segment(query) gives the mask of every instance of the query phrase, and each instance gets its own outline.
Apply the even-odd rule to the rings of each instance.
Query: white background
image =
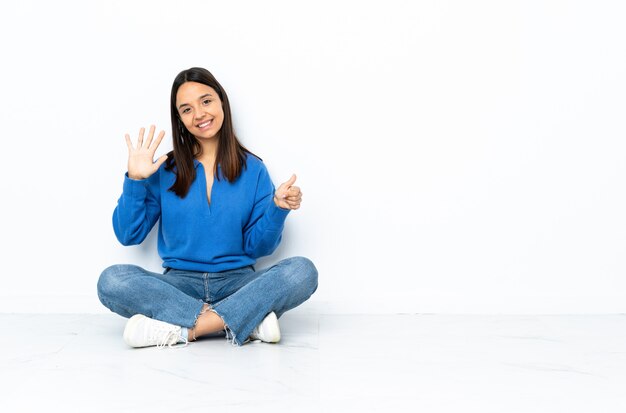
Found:
[[[305,308],[325,312],[562,313],[626,312],[626,192],[624,182],[626,87],[626,7],[622,1],[319,1],[311,2],[269,1],[18,1],[0,5],[1,79],[0,121],[2,136],[0,227],[1,233],[0,312],[106,312],[95,295],[99,272],[113,263],[134,263],[159,271],[155,232],[139,247],[121,247],[111,228],[111,215],[121,191],[127,153],[123,135],[153,123],[168,132],[158,155],[171,149],[168,107],[171,83],[178,72],[192,66],[206,67],[218,78],[230,97],[237,134],[245,145],[264,159],[277,186],[295,172],[304,194],[303,207],[289,216],[282,246],[261,265],[292,255],[310,256],[320,271],[320,287]]]

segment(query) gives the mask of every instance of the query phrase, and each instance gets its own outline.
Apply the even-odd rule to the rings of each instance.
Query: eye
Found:
[[[181,113],[184,114],[188,113],[190,110],[190,108],[186,108],[182,110]]]
[[[209,99],[205,99],[203,102],[203,104],[207,105],[212,101]]]

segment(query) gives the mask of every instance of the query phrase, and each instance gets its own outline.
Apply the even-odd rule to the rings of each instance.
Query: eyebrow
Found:
[[[198,98],[198,100],[200,100],[206,97],[211,96],[213,96],[209,93],[206,93]],[[184,106],[189,106],[189,104],[188,103],[184,103],[180,105],[179,104],[178,109],[180,109]]]

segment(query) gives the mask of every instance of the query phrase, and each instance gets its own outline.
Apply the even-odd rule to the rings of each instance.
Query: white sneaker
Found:
[[[167,346],[171,347],[182,340],[186,346],[188,342],[187,339],[181,336],[181,327],[177,326],[161,321],[150,318],[140,314],[136,314],[129,319],[126,325],[123,336],[126,343],[132,347],[139,347],[156,346],[160,348]]]
[[[271,311],[263,320],[253,331],[250,336],[250,340],[260,340],[264,342],[271,343],[275,343],[279,342],[281,337],[280,333],[280,329],[277,317],[275,313]]]

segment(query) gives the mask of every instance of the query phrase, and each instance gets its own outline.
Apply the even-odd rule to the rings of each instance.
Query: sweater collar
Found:
[[[200,164],[201,166],[201,162],[200,162],[196,159],[194,157],[193,161],[194,165],[195,166],[193,167],[197,169]],[[217,167],[218,170],[222,169],[221,168],[221,164],[218,164]]]

